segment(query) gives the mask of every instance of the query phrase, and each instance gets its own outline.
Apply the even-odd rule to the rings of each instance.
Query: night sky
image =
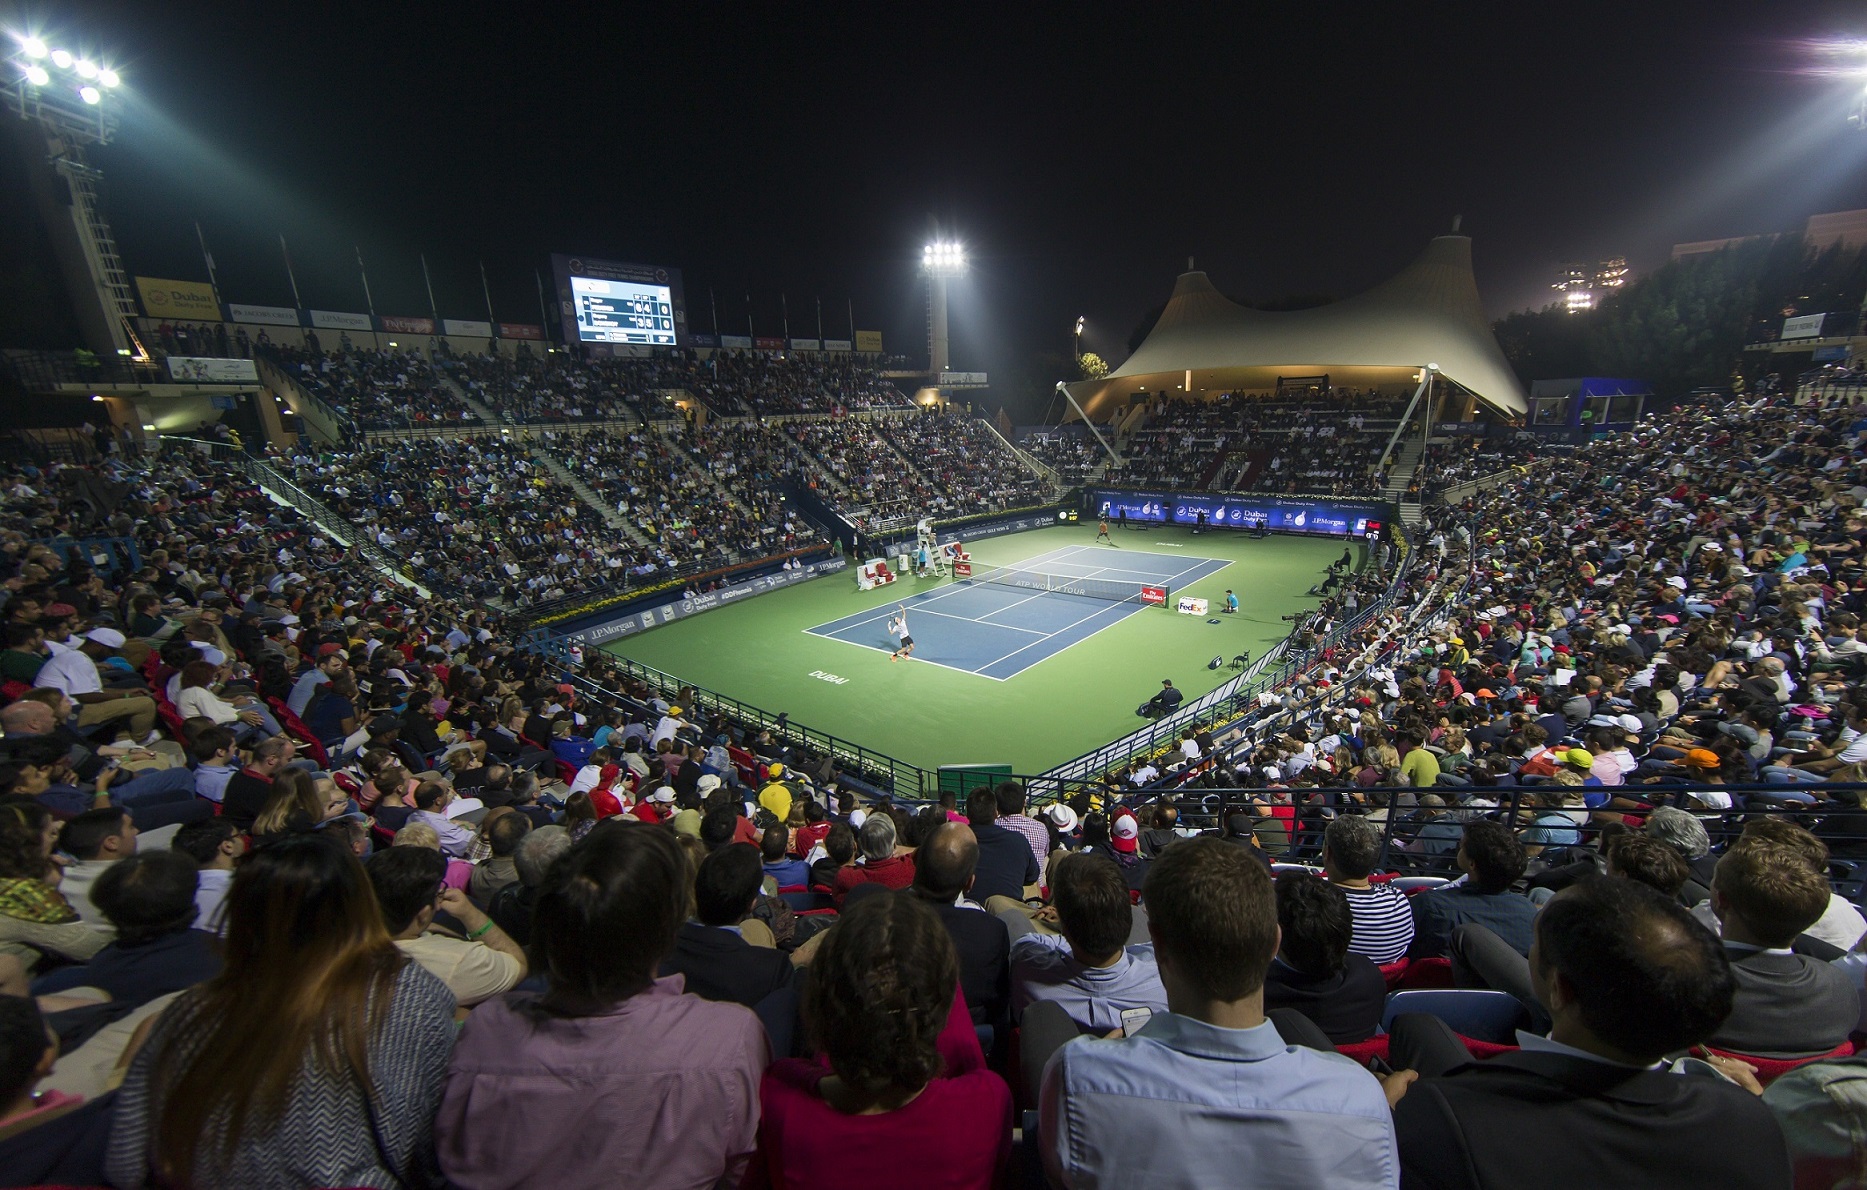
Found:
[[[1119,363],[1132,332],[1192,257],[1232,296],[1346,295],[1390,275],[1461,214],[1492,314],[1546,303],[1559,261],[1625,254],[1638,272],[1664,262],[1672,242],[1793,227],[1811,212],[1867,206],[1867,137],[1844,123],[1854,81],[1810,76],[1802,38],[1867,35],[1860,3],[1613,4],[1355,5],[738,5],[90,4],[25,10],[50,42],[94,49],[120,67],[130,93],[119,144],[99,153],[119,241],[133,273],[205,280],[193,223],[203,224],[226,300],[291,304],[277,236],[286,235],[306,306],[363,310],[353,244],[362,247],[378,314],[428,314],[417,254],[426,253],[442,317],[485,319],[478,264],[484,260],[499,320],[537,322],[536,273],[554,250],[680,266],[694,329],[731,333],[745,333],[748,292],[758,334],[780,334],[780,294],[788,295],[791,334],[829,337],[846,337],[849,317],[917,360],[925,353],[925,292],[915,273],[922,242],[938,233],[966,243],[974,273],[952,289],[953,366],[1028,378],[1038,352],[1068,353],[1075,316],[1088,316],[1083,346]]]

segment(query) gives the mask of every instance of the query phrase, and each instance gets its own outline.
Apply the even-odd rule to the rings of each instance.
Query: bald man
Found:
[[[1009,932],[1005,923],[964,897],[973,884],[979,851],[977,840],[968,824],[947,822],[934,830],[915,853],[916,867],[912,893],[932,905],[955,944],[959,956],[961,984],[974,1025],[992,1026],[1000,1037],[1008,1037],[1010,993]]]
[[[105,760],[116,759],[120,768],[130,772],[185,767],[186,759],[179,745],[166,740],[144,747],[128,744],[94,746],[64,725],[72,709],[72,702],[61,691],[41,688],[0,710],[0,732],[7,738],[50,736],[68,747],[68,762],[88,781]]]

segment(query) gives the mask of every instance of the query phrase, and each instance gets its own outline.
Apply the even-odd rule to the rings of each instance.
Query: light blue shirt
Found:
[[[1014,940],[1010,950],[1014,1012],[1021,1014],[1033,1001],[1055,1001],[1078,1026],[1103,1033],[1122,1027],[1122,1011],[1145,1007],[1158,1014],[1167,1011],[1165,990],[1160,981],[1152,945],[1129,945],[1120,959],[1109,967],[1090,967],[1075,957],[1067,940],[1059,935],[1029,933]]]
[[[1247,1185],[1257,1190],[1394,1190],[1399,1184],[1399,1161],[1392,1117],[1379,1082],[1349,1058],[1285,1044],[1269,1022],[1248,1030],[1222,1028],[1172,1013],[1157,1013],[1134,1037],[1119,1040],[1073,1039],[1046,1066],[1040,1101],[1040,1134],[1044,1164],[1052,1180],[1072,1189],[1145,1187],[1149,1190]]]

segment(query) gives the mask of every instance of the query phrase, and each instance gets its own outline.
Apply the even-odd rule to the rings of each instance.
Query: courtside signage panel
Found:
[[[1343,535],[1361,535],[1391,519],[1391,510],[1384,502],[1226,496],[1222,493],[1165,493],[1095,489],[1089,497],[1096,515],[1118,521],[1140,522],[1200,526],[1200,512],[1205,514],[1204,524],[1213,528],[1266,529],[1279,532]]]

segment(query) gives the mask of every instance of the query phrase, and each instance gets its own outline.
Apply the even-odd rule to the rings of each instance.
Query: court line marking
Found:
[[[1099,626],[1069,642],[1063,646],[1027,666],[1022,667],[1016,672],[1020,674],[1042,662],[1053,658],[1065,651],[1093,638],[1107,628],[1111,628],[1126,620],[1130,616],[1144,609],[1137,604],[1133,610],[1125,610],[1128,605],[1116,604],[1111,606],[1116,608],[1123,609],[1122,614],[1104,624]],[[1024,650],[1020,649],[995,660],[991,665],[995,665]],[[993,677],[989,673],[981,676]],[[1010,680],[1006,678],[996,680]],[[1078,626],[1072,624],[1072,628]],[[1083,623],[1079,620],[1078,624]],[[1028,648],[1033,646],[1024,646]]]
[[[1009,680],[970,669],[964,669],[926,658],[910,656],[907,660],[911,663],[934,666],[969,676],[983,678],[1001,683]],[[823,639],[850,646],[878,652],[892,652],[878,646],[842,637],[813,633],[808,629],[804,629],[807,634],[816,635]],[[1009,627],[998,625],[991,625],[995,627]]]
[[[1066,625],[1054,632],[1045,635],[1044,639],[1048,640],[1068,632],[1097,617],[1105,614],[1109,608],[1105,607],[1097,609],[1088,615]],[[987,667],[1003,661],[1043,642],[1038,640],[1010,652],[987,663]],[[1134,612],[1125,612],[1111,623],[1117,623]],[[1115,608],[1123,608],[1128,605],[1119,603],[1110,605]],[[1140,605],[1135,605],[1137,610],[1141,610]],[[1091,636],[1096,635],[1092,631]]]

